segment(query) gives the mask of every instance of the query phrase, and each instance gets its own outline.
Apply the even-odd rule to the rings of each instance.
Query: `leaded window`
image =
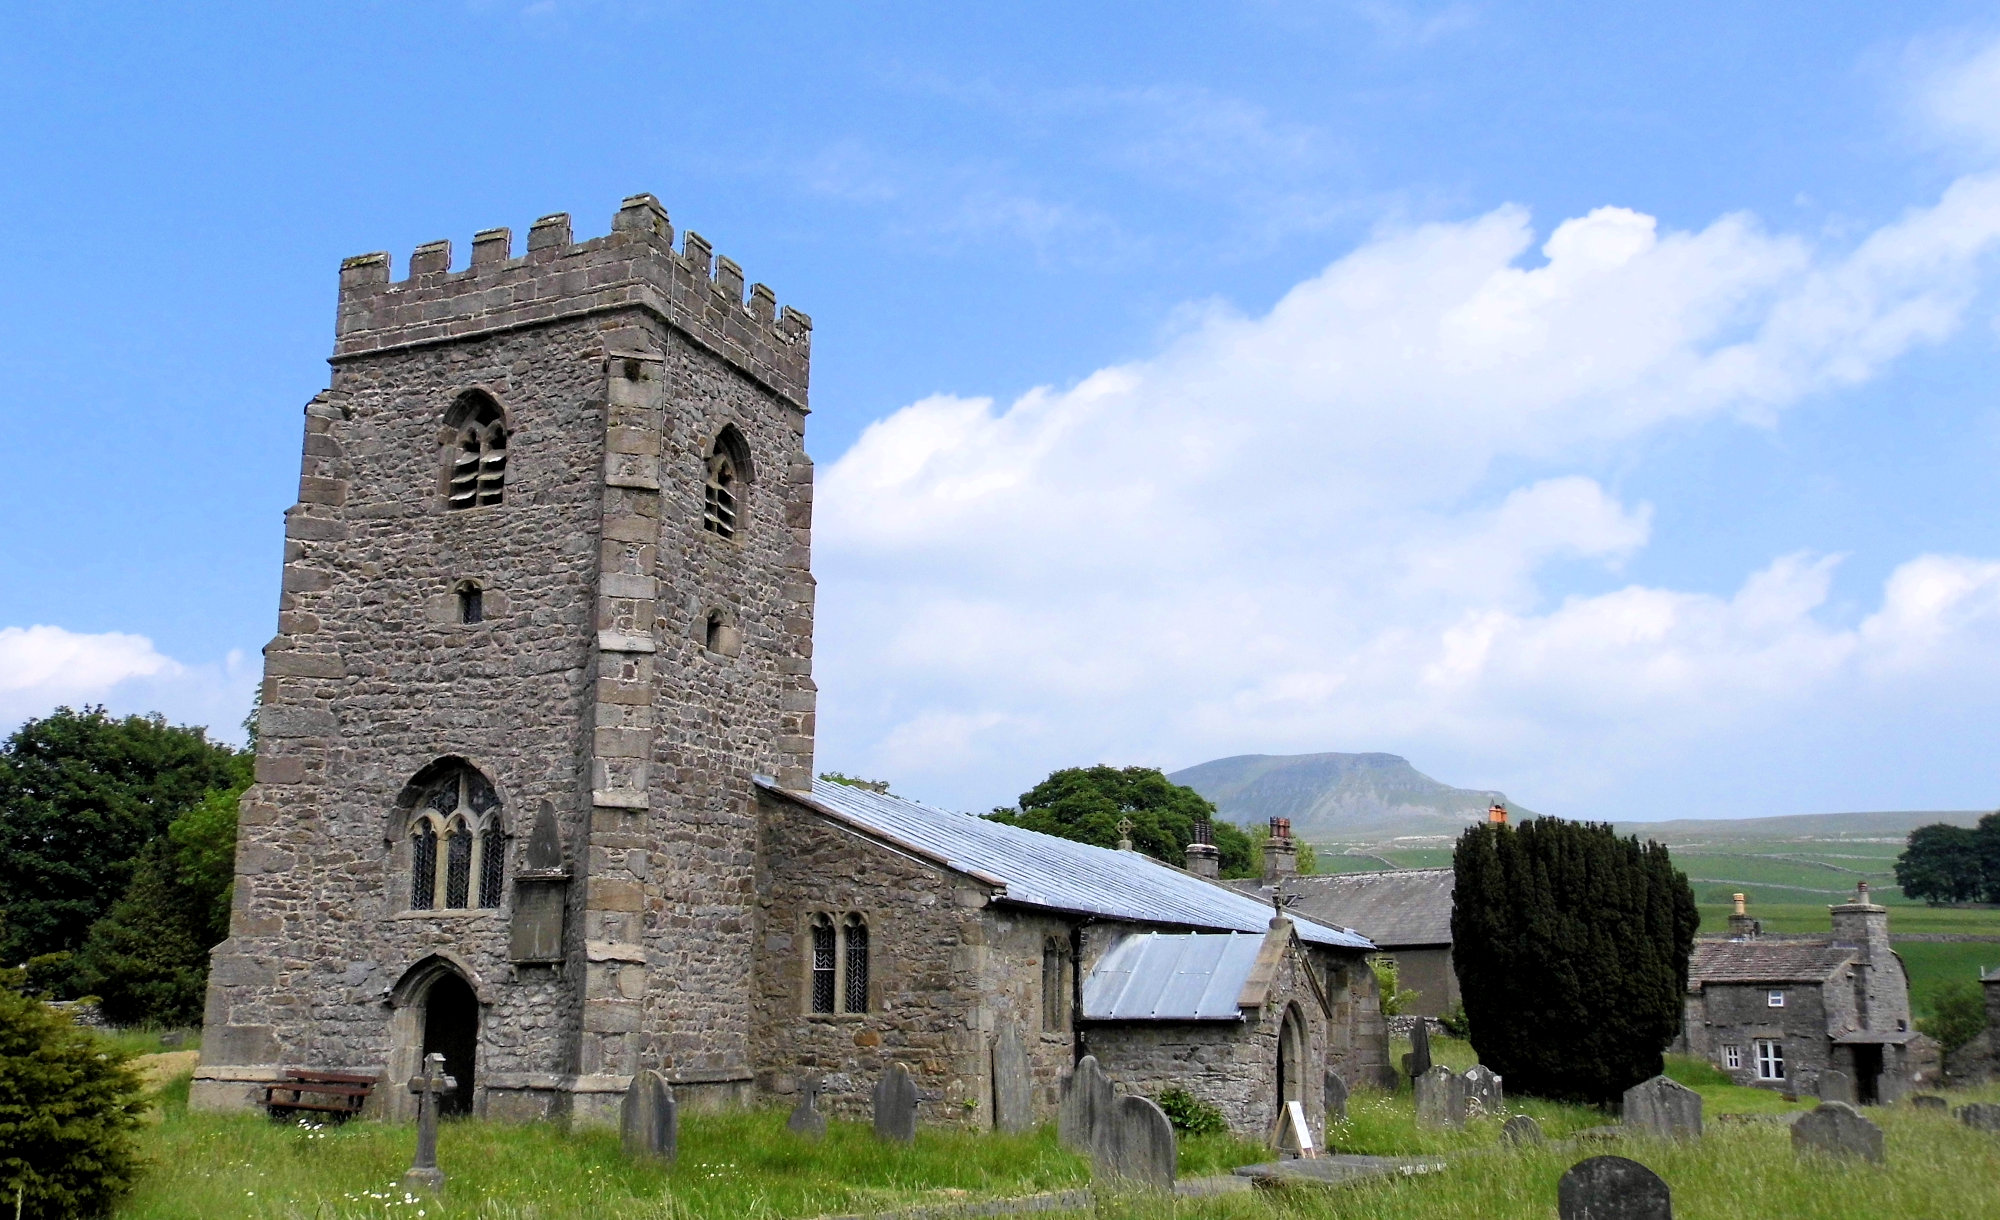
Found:
[[[488,779],[469,766],[455,765],[434,776],[418,802],[410,823],[410,907],[414,910],[495,908],[501,904],[505,879],[506,835],[500,819],[500,800]]]
[[[437,836],[435,824],[427,818],[421,820],[412,831],[412,874],[411,907],[416,910],[431,910],[435,904],[437,850]]]
[[[862,1013],[868,1011],[869,965],[869,934],[867,926],[858,915],[850,915],[846,921],[842,948],[845,956],[843,1010],[849,1013]]]
[[[473,840],[472,832],[461,817],[453,820],[449,838],[446,874],[446,908],[464,908],[469,906]]]
[[[836,931],[830,919],[822,915],[815,918],[811,931],[811,1011],[818,1013],[832,1013],[835,1009],[835,992],[837,949]]]
[[[506,855],[503,835],[496,822],[490,822],[482,833],[479,847],[481,863],[479,905],[483,908],[494,908],[499,906],[504,877]]]

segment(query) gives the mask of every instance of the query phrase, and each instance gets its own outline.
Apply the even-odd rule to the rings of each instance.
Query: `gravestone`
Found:
[[[1797,1156],[1820,1153],[1841,1157],[1858,1157],[1879,1164],[1886,1161],[1885,1139],[1880,1127],[1862,1115],[1854,1105],[1840,1101],[1823,1101],[1818,1107],[1795,1120],[1791,1127],[1794,1152]]]
[[[1915,1108],[1924,1109],[1944,1110],[1948,1109],[1948,1104],[1945,1098],[1935,1095],[1917,1095],[1911,1098],[1911,1103]]]
[[[1624,1093],[1623,1123],[1632,1132],[1666,1138],[1699,1138],[1702,1133],[1702,1099],[1698,1092],[1661,1075],[1634,1086]]]
[[[184,1044],[186,1037],[186,1032],[181,1030],[173,1030],[160,1034],[159,1043],[162,1048],[177,1048]]]
[[[1414,1081],[1432,1068],[1433,1064],[1430,1048],[1428,1022],[1419,1017],[1411,1031],[1412,1050],[1403,1057],[1404,1072]]]
[[[1059,1140],[1064,1147],[1083,1155],[1092,1155],[1099,1128],[1109,1115],[1116,1097],[1112,1083],[1094,1056],[1086,1055],[1063,1082],[1058,1119]]]
[[[1476,1065],[1464,1074],[1464,1078],[1468,1115],[1496,1116],[1505,1112],[1502,1078],[1483,1065]]]
[[[1032,1124],[1032,1081],[1017,1026],[1011,1021],[1003,1024],[996,1035],[992,1051],[994,1125],[999,1131],[1012,1133],[1027,1130]]]
[[[1503,1142],[1515,1145],[1532,1145],[1544,1143],[1545,1136],[1537,1120],[1527,1114],[1521,1114],[1510,1117],[1501,1129],[1501,1138]]]
[[[1954,1112],[1963,1124],[1974,1129],[1993,1131],[2000,1131],[2000,1104],[1988,1103],[1973,1103],[1959,1108]]]
[[[671,1088],[657,1070],[643,1069],[634,1075],[622,1102],[621,1131],[623,1149],[627,1156],[637,1159],[651,1159],[672,1162],[677,1156],[677,1104]]]
[[[801,1096],[787,1120],[787,1130],[811,1140],[820,1140],[827,1132],[827,1120],[824,1114],[817,1109],[817,1102],[823,1087],[823,1081],[818,1077],[812,1077],[801,1083]]]
[[[914,1141],[918,1098],[916,1086],[905,1066],[895,1062],[885,1072],[873,1091],[873,1127],[876,1138],[907,1143]]]
[[[1324,1122],[1329,1129],[1336,1123],[1346,1121],[1349,1091],[1344,1078],[1337,1072],[1329,1070],[1323,1076],[1323,1088]]]
[[[1377,1081],[1378,1087],[1386,1091],[1393,1092],[1399,1087],[1403,1077],[1397,1067],[1392,1064],[1382,1064],[1378,1070]]]
[[[1444,1065],[1436,1065],[1414,1080],[1416,1120],[1419,1125],[1460,1127],[1466,1122],[1467,1112],[1466,1081]]]
[[[1844,1073],[1833,1069],[1820,1072],[1817,1084],[1817,1094],[1821,1101],[1842,1102],[1851,1106],[1857,1103],[1852,1079]]]
[[[1176,1138],[1170,1121],[1154,1101],[1138,1095],[1120,1095],[1100,1121],[1092,1154],[1094,1173],[1152,1189],[1171,1191],[1174,1185],[1177,1156]]]
[[[1575,1164],[1558,1182],[1558,1220],[1672,1220],[1671,1194],[1665,1182],[1644,1165],[1619,1156],[1596,1156]]]
[[[423,1057],[423,1074],[408,1081],[408,1089],[418,1097],[418,1121],[417,1144],[412,1166],[403,1176],[402,1183],[405,1189],[435,1192],[443,1189],[445,1178],[437,1164],[436,1155],[440,1096],[456,1089],[457,1081],[444,1073],[444,1056],[439,1052]]]

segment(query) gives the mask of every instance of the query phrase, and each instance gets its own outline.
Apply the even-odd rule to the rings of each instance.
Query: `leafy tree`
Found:
[[[127,1066],[124,1054],[109,1049],[59,1012],[18,993],[19,971],[10,971],[0,985],[0,1189],[9,1205],[18,1200],[22,1216],[60,1218],[104,1216],[128,1189],[140,1166],[133,1136],[145,1108],[138,1079]]]
[[[2000,903],[2000,812],[1986,814],[1980,819],[1974,832],[1975,848],[1982,880],[1983,898],[1989,903]]]
[[[1192,789],[1170,782],[1157,768],[1096,766],[1058,770],[1020,798],[1018,809],[995,809],[989,819],[1103,847],[1115,847],[1119,839],[1118,822],[1129,817],[1133,823],[1132,840],[1137,851],[1177,866],[1185,862],[1185,846],[1193,840],[1195,821],[1209,819],[1224,878],[1255,876],[1262,866],[1254,861],[1247,834],[1233,824],[1215,819],[1215,806]]]
[[[823,781],[887,795],[893,795],[890,790],[890,781],[873,780],[847,775],[837,770],[818,774],[818,778]]]
[[[1700,920],[1691,888],[1662,845],[1618,837],[1609,825],[1576,823],[1544,817],[1515,826],[1481,824],[1466,829],[1455,849],[1454,955],[1473,1046],[1484,1063],[1506,1077],[1510,1090],[1570,1101],[1605,1104],[1663,1069],[1663,1051],[1680,1029],[1690,950]]]
[[[0,746],[0,908],[7,912],[7,937],[0,945],[0,962],[18,962],[42,954],[76,949],[91,925],[128,889],[141,849],[213,789],[234,787],[248,780],[249,756],[208,740],[201,728],[170,726],[160,716],[114,719],[101,708],[63,709],[23,725]]]
[[[1925,900],[1931,904],[1977,900],[1983,888],[1980,834],[1968,828],[1938,823],[1917,828],[1909,834],[1904,852],[1900,854],[1894,866],[1897,881],[1906,897]],[[2000,839],[2000,819],[1991,814],[1981,823],[1995,822],[1995,837]]]
[[[1916,1025],[1921,1032],[1937,1040],[1942,1046],[1945,1054],[1950,1054],[1973,1040],[1986,1028],[1987,1020],[1983,994],[1980,986],[1964,979],[1954,979],[1939,985],[1931,993],[1932,1016],[1918,1019]]]

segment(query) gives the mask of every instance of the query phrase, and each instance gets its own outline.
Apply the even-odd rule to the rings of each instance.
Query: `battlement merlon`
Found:
[[[625,200],[607,236],[574,243],[568,214],[547,215],[531,226],[524,255],[514,258],[508,229],[488,229],[474,235],[470,268],[452,272],[450,242],[419,245],[409,259],[407,279],[392,282],[389,254],[375,253],[344,259],[341,268],[334,365],[374,355],[635,308],[645,309],[763,385],[803,414],[808,408],[811,319],[788,306],[779,311],[774,293],[763,284],[751,285],[746,303],[741,267],[716,255],[701,236],[689,231],[677,251],[667,214],[654,196],[641,193]]]

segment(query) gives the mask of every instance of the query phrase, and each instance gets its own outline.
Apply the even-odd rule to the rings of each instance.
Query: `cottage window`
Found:
[[[505,834],[500,822],[500,801],[489,781],[475,769],[458,764],[431,779],[409,822],[411,885],[411,910],[498,908],[504,884]]]
[[[1786,1068],[1782,1044],[1773,1040],[1757,1040],[1754,1044],[1757,1069],[1757,1079],[1765,1081],[1781,1081],[1785,1079]]]
[[[1727,1045],[1722,1048],[1723,1065],[1727,1068],[1733,1070],[1741,1070],[1743,1059],[1741,1045]]]
[[[1786,1003],[1786,993],[1782,990],[1769,990],[1767,994],[1767,1006],[1773,1008],[1784,1008]]]
[[[448,446],[446,461],[446,501],[450,510],[495,505],[502,503],[508,437],[503,416],[497,404],[485,394],[475,391],[462,395],[445,415]]]
[[[868,992],[870,983],[869,928],[861,915],[851,913],[838,923],[827,913],[815,913],[810,920],[810,942],[808,1011],[817,1014],[869,1012]]]

